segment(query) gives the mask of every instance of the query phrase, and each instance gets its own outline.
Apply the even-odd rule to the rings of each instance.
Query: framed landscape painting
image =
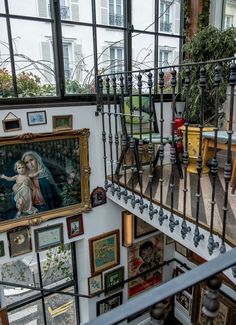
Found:
[[[72,131],[64,131],[59,134],[48,133],[40,134],[28,134],[12,137],[0,138],[0,231],[5,231],[16,226],[29,225],[36,225],[42,222],[53,218],[77,214],[90,209],[89,175],[90,171],[88,157],[88,144],[89,130],[87,129]]]
[[[93,238],[89,239],[90,259],[91,271],[92,275],[102,272],[119,264],[120,262],[120,238],[119,229],[112,231]]]
[[[164,238],[163,234],[158,234],[138,242],[134,244],[128,248],[128,278],[141,275],[128,283],[128,296],[129,298],[145,290],[161,283],[162,281],[162,274],[163,270],[162,267],[158,267],[163,261],[163,256]]]

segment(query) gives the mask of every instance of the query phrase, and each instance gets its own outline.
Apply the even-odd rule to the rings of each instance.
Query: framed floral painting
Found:
[[[72,131],[63,131],[57,134],[50,133],[38,134],[27,134],[15,137],[7,137],[0,139],[0,197],[1,201],[0,208],[0,231],[5,231],[19,225],[36,225],[44,221],[54,218],[77,214],[90,209],[89,184],[89,177],[90,171],[88,159],[88,144],[89,130],[87,129]]]

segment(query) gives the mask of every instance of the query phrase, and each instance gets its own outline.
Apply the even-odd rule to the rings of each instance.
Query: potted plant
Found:
[[[186,42],[183,48],[186,58],[185,63],[192,62],[202,62],[232,57],[236,52],[236,29],[232,27],[225,30],[220,30],[213,26],[209,25],[210,26],[204,27],[194,37]],[[195,166],[191,165],[192,162],[195,162],[198,155],[199,137],[199,128],[197,127],[200,123],[200,106],[201,95],[199,81],[200,71],[201,65],[195,65],[190,67],[191,73],[191,83],[189,92],[189,110],[188,117],[190,125],[195,125],[195,127],[189,127],[188,131],[189,137],[189,151],[190,163],[188,169],[191,172],[197,172]],[[206,84],[204,98],[205,102],[203,122],[204,127],[205,126],[213,125],[215,114],[215,89],[214,85],[215,71],[215,64],[206,64]],[[219,91],[219,109],[222,109],[223,104],[226,100],[229,68],[229,63],[221,63],[222,69],[222,79]],[[204,165],[203,172],[208,172],[208,168]],[[183,91],[183,98],[186,94],[185,88]],[[208,131],[210,129],[203,129],[204,131]],[[222,113],[218,115],[222,117]],[[190,141],[193,137],[193,142]]]

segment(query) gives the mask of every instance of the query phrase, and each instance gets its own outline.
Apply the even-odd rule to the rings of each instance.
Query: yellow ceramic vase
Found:
[[[189,162],[187,170],[187,171],[191,173],[197,173],[197,159],[199,151],[199,149],[200,129],[197,127],[188,126],[188,142]],[[180,128],[183,133],[183,143],[185,146],[185,126],[183,126]],[[209,173],[209,169],[205,164],[202,169],[202,173]],[[214,129],[211,127],[207,127],[203,128],[204,133],[206,131],[211,131]],[[203,152],[203,147],[202,150]]]

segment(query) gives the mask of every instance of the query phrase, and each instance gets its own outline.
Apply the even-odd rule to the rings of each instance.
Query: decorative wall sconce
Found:
[[[122,245],[128,248],[128,247],[132,246],[133,242],[133,217],[134,217],[132,213],[128,211],[123,211],[122,214]]]

